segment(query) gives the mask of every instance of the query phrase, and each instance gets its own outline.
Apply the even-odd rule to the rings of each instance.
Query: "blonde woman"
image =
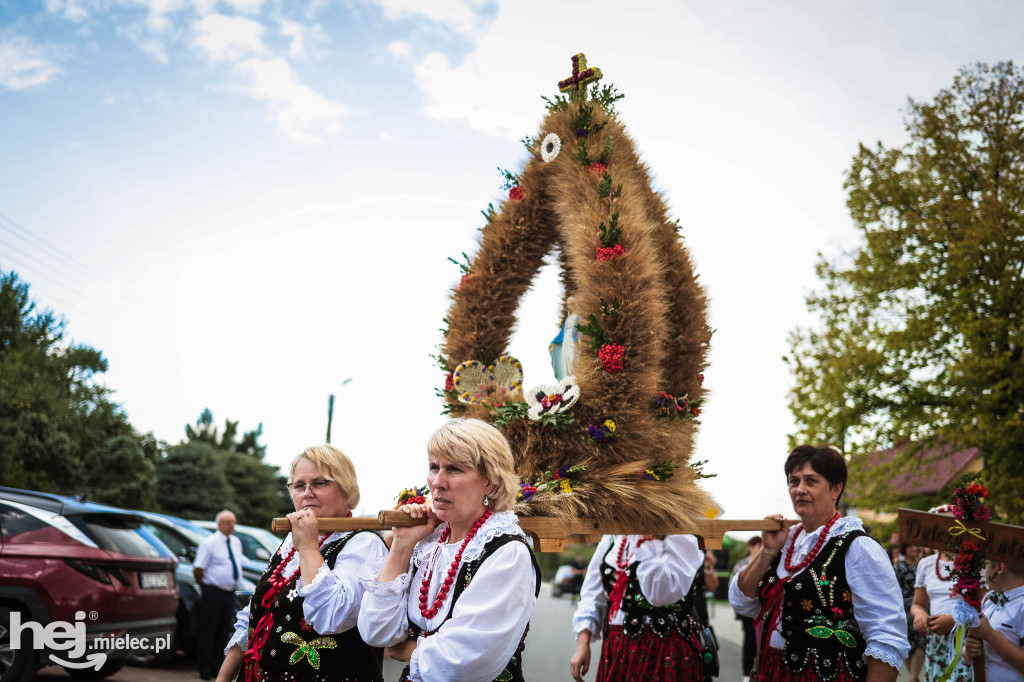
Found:
[[[539,589],[539,570],[512,508],[520,487],[507,441],[498,430],[478,419],[451,419],[430,437],[427,447],[428,462],[427,479],[432,499],[429,505],[405,505],[401,508],[415,518],[427,518],[425,525],[393,529],[394,539],[387,559],[371,567],[358,620],[360,634],[370,645],[390,647],[389,656],[409,662],[402,679],[417,682],[425,680],[465,681],[522,680],[522,650]]]
[[[355,470],[350,460],[330,444],[307,449],[293,460],[288,484],[296,511],[288,515],[292,530],[272,559],[252,597],[249,607],[238,612],[234,633],[226,650],[226,657],[217,678],[218,682],[230,682],[242,667],[245,682],[286,679],[302,682],[333,678],[382,682],[382,649],[366,645],[355,628],[363,592],[358,573],[366,561],[381,560],[388,552],[380,536],[370,531],[318,533],[318,517],[348,517],[360,499]]]

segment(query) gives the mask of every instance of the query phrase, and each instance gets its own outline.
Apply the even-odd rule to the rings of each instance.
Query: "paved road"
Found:
[[[524,658],[524,677],[532,682],[566,682],[571,680],[568,670],[568,661],[575,647],[570,624],[575,604],[567,597],[551,598],[550,586],[544,583],[532,621]],[[740,658],[741,628],[728,603],[718,602],[711,605],[711,621],[720,643],[721,674],[717,679],[721,682],[738,682],[742,679]],[[155,670],[128,667],[108,679],[114,682],[178,682],[198,680],[198,673],[194,662],[179,659],[170,667]],[[41,681],[66,681],[70,677],[61,669],[56,666],[42,669],[35,679]],[[397,680],[403,665],[393,660],[385,660],[384,679],[389,682]],[[593,667],[585,679],[592,682],[596,676],[597,647],[596,643],[593,650]],[[900,679],[907,679],[904,672]]]

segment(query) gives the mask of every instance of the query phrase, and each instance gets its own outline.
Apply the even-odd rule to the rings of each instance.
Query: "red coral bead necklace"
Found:
[[[624,559],[624,553],[628,542],[629,536],[623,536],[619,546],[616,561],[616,565],[619,571],[624,571],[628,566],[629,562],[628,558]],[[655,539],[651,536],[641,536],[631,553],[631,557],[639,547],[646,542]]]
[[[829,532],[832,526],[837,522],[840,517],[838,511],[824,526],[817,541],[808,555],[797,565],[792,564],[792,559],[796,543],[801,533],[805,532],[805,527],[801,525],[787,551],[785,559],[785,568],[791,575],[804,569],[812,562],[819,552],[827,538]]]
[[[285,586],[294,580],[301,570],[301,565],[294,570],[289,576],[282,578],[281,576],[285,567],[290,561],[296,552],[294,544],[287,554],[271,575],[269,579],[270,584],[279,592]],[[324,544],[330,535],[330,533],[319,540],[318,548],[322,548]]]
[[[457,552],[445,578],[431,606],[427,608],[429,588],[433,573],[433,569],[428,569],[421,583],[419,603],[420,612],[425,619],[430,620],[436,615],[446,598],[454,581],[464,550],[483,524],[491,517],[492,511],[488,509],[476,522],[467,534]],[[451,533],[450,523],[442,532],[438,542],[440,545],[446,543]]]
[[[952,576],[952,571],[944,577],[940,574],[940,564],[942,561],[942,557],[941,553],[936,556],[935,567],[934,565],[936,577],[941,581],[947,581],[951,580]]]

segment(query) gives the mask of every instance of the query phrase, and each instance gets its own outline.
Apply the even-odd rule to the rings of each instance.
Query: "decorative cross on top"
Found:
[[[589,83],[594,82],[602,78],[601,70],[597,68],[588,68],[585,55],[581,52],[572,57],[572,76],[559,82],[558,86],[561,92],[568,92],[572,95],[578,96],[585,100],[586,98],[586,87]]]

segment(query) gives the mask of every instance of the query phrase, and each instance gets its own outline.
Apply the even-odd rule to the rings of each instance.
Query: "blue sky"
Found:
[[[720,475],[707,485],[731,517],[756,517],[788,507],[781,471],[791,420],[785,403],[791,380],[782,360],[788,330],[810,319],[804,309],[817,252],[834,253],[854,238],[844,204],[843,175],[859,142],[900,144],[906,98],[930,99],[965,63],[1019,59],[1023,6],[1016,2],[689,2],[579,3],[375,0],[292,2],[257,0],[49,0],[40,3],[0,2],[0,268],[19,272],[41,304],[66,315],[70,337],[103,350],[111,365],[105,380],[138,428],[174,443],[205,406],[250,428],[262,421],[271,461],[283,465],[303,447],[323,440],[327,394],[339,395],[333,441],[354,457],[363,483],[365,512],[386,506],[396,490],[423,480],[423,443],[441,419],[432,389],[441,380],[429,361],[458,271],[445,258],[472,251],[482,208],[500,197],[498,166],[517,170],[527,154],[517,140],[536,133],[544,105],[579,50],[626,94],[620,113],[677,217],[712,302],[713,352],[705,383],[711,390],[696,454]],[[527,386],[550,379],[546,347],[558,325],[556,272],[547,267],[521,306],[519,330],[508,350],[525,364]]]

